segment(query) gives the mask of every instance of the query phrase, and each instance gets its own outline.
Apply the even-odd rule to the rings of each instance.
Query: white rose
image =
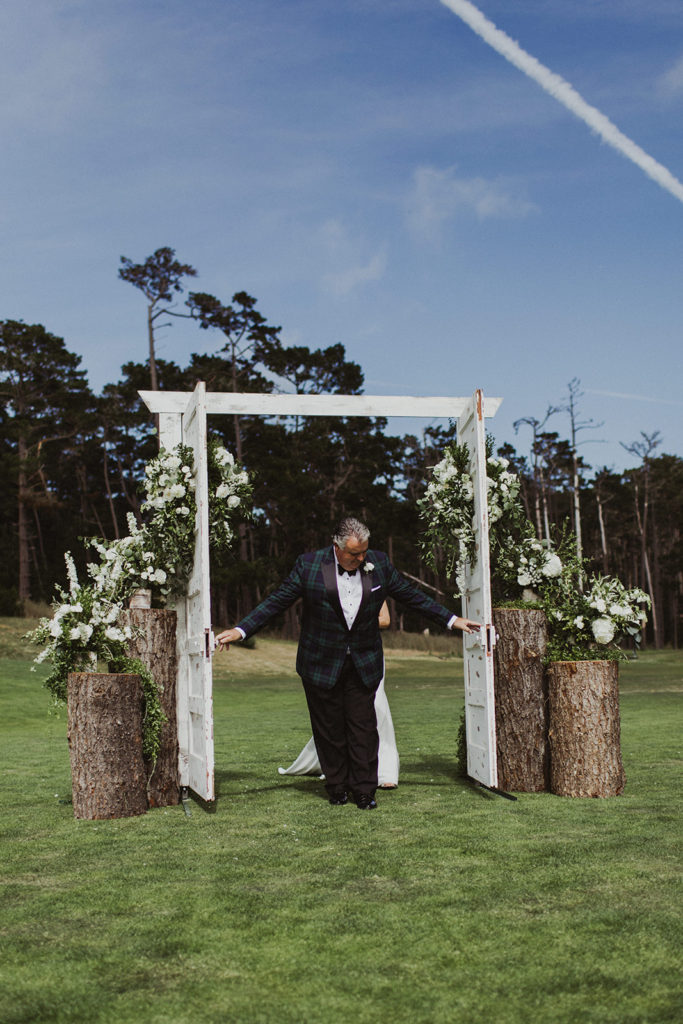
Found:
[[[237,508],[240,504],[240,498],[236,495],[232,495],[228,500],[228,508]]]
[[[166,460],[166,467],[174,471],[180,468],[181,464],[180,458],[176,455],[170,455]]]
[[[166,572],[162,569],[157,569],[154,574],[153,579],[156,583],[163,584],[167,581],[167,576]]]
[[[615,634],[615,626],[611,619],[602,617],[594,620],[591,625],[593,634],[597,642],[604,645],[610,643]]]
[[[574,625],[579,629],[583,629],[584,627],[584,620],[582,616],[577,616],[574,620]]]
[[[58,638],[61,634],[61,629],[60,620],[56,618],[51,621],[49,629],[50,635],[55,638]]]
[[[527,572],[523,572],[518,575],[517,581],[520,586],[525,587],[530,586],[532,582],[531,576]]]
[[[364,564],[364,571],[368,573],[373,571],[375,566],[372,562],[366,561]]]
[[[180,506],[177,510],[177,514],[182,516],[186,516],[189,515],[189,508],[186,506]]]
[[[180,498],[186,495],[186,487],[179,483],[175,484],[170,488],[169,493],[172,498]]]
[[[216,497],[220,499],[227,497],[230,492],[230,490],[227,484],[223,483],[217,487],[216,492]]]

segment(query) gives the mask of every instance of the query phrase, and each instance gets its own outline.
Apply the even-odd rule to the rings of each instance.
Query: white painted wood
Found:
[[[178,697],[177,702],[181,785],[187,785],[204,800],[214,800],[214,755],[212,687],[212,644],[209,575],[209,530],[205,385],[199,381],[182,416],[182,442],[192,448],[194,455],[195,496],[197,505],[194,568],[188,584],[187,596],[178,609]]]
[[[482,392],[478,389],[458,421],[457,428],[458,443],[467,443],[471,455],[470,470],[474,488],[474,524],[477,556],[476,565],[467,567],[463,611],[464,616],[482,623],[480,634],[464,635],[464,659],[467,748],[467,770],[471,777],[487,786],[496,788],[498,784],[495,721],[494,672],[493,648],[495,643],[490,588],[490,576],[484,405]]]
[[[181,413],[159,413],[159,443],[160,447],[170,451],[182,442],[182,420]],[[185,398],[190,398],[188,394]]]
[[[316,395],[210,392],[206,394],[207,414],[232,414],[278,416],[359,416],[449,418],[455,419],[462,415],[471,399],[455,397],[345,395],[326,394]],[[140,391],[140,395],[152,413],[182,414],[187,404],[188,392]],[[491,418],[502,403],[502,398],[485,398],[484,403],[484,415]]]

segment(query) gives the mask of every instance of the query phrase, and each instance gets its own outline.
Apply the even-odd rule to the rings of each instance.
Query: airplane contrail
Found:
[[[676,198],[683,202],[683,184],[665,167],[659,163],[619,130],[606,116],[585,101],[582,97],[568,82],[545,66],[524,50],[504,32],[498,29],[480,10],[467,0],[440,0],[445,5],[487,43],[520,70],[538,83],[541,87],[602,137],[604,141],[638,166],[652,179]]]
[[[593,389],[587,388],[585,393],[621,399],[641,401],[655,403],[659,405],[665,404],[679,407],[683,405],[683,402],[663,399],[656,397],[652,397],[648,396]]]

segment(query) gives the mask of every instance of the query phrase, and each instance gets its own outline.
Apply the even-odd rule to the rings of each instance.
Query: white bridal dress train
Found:
[[[392,718],[382,679],[376,693],[375,702],[379,739],[378,784],[380,788],[393,788],[398,785],[399,759]],[[280,775],[293,775],[320,774],[320,765],[314,741],[312,737],[289,768],[278,768]]]

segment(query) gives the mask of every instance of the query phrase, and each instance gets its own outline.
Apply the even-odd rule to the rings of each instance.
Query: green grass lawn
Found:
[[[585,1022],[678,1022],[683,1001],[679,977],[681,930],[677,901],[681,799],[680,770],[683,655],[651,652],[621,668],[622,743],[627,782],[624,796],[609,800],[570,800],[537,793],[509,803],[455,777],[453,765],[462,691],[462,664],[458,659],[398,650],[388,658],[387,686],[403,764],[398,791],[380,794],[377,811],[330,807],[317,780],[280,778],[276,767],[289,763],[309,736],[303,693],[293,671],[293,645],[263,640],[253,652],[233,650],[216,661],[215,730],[218,800],[213,814],[194,804],[189,818],[180,807],[155,810],[139,818],[92,822],[73,819],[65,719],[47,716],[48,696],[15,640],[16,624],[0,621],[3,776],[1,793],[2,873],[0,1021],[5,1022],[312,1024],[553,1024]]]

